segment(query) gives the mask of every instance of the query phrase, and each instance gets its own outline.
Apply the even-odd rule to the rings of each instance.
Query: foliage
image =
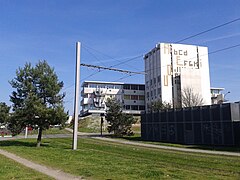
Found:
[[[0,102],[0,124],[8,121],[9,117],[9,112],[10,108],[9,105],[8,107],[6,103],[2,102]]]
[[[192,107],[199,106],[203,105],[203,99],[199,93],[195,93],[193,89],[189,87],[187,87],[183,89],[181,95],[182,107]]]
[[[132,117],[134,116],[127,114],[123,114],[121,104],[115,99],[107,99],[106,105],[108,108],[106,112],[106,116],[105,117],[107,121],[109,124],[108,128],[108,132],[114,132],[114,135],[118,136],[129,135],[127,136],[133,135],[133,131],[131,130],[132,124],[133,124],[137,121]]]
[[[40,146],[42,134],[43,129],[48,129],[50,125],[55,125],[60,124],[64,125],[67,118],[65,111],[64,113],[63,102],[64,94],[60,94],[60,90],[61,90],[63,86],[63,82],[59,82],[58,78],[53,68],[50,67],[46,61],[39,61],[35,67],[32,66],[31,63],[26,63],[23,68],[19,68],[16,72],[16,77],[10,81],[11,86],[15,89],[10,97],[10,101],[13,103],[13,114],[9,122],[9,129],[12,131],[13,135],[19,134],[25,126],[30,126],[39,128],[38,140],[37,146]]]
[[[172,107],[173,106],[169,103],[160,101],[161,100],[158,100],[151,103],[151,105],[150,110],[154,112],[161,110],[171,109]]]

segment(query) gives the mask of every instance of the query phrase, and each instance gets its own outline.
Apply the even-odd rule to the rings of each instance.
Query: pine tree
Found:
[[[10,100],[13,104],[13,114],[9,121],[9,129],[12,131],[13,135],[19,134],[25,126],[31,126],[39,128],[39,132],[37,140],[37,146],[39,147],[41,143],[42,135],[42,131],[49,128],[50,125],[55,125],[60,124],[64,125],[67,119],[67,115],[64,111],[63,103],[63,99],[65,95],[60,93],[63,86],[63,82],[58,80],[58,78],[53,68],[51,68],[45,60],[43,61],[39,61],[35,67],[32,66],[31,63],[26,63],[23,68],[19,68],[16,72],[16,77],[10,81],[11,86],[15,89],[10,97]]]
[[[108,99],[106,103],[106,105],[108,108],[106,112],[106,119],[109,124],[108,128],[108,132],[114,132],[114,135],[118,136],[129,135],[127,136],[133,135],[133,131],[131,130],[132,124],[134,124],[136,122],[132,115],[124,114],[123,115],[121,104],[115,99]]]
[[[2,102],[0,102],[0,125],[2,123],[6,123],[4,122],[8,121],[9,117],[9,112],[10,108],[9,105],[8,107],[6,103]]]

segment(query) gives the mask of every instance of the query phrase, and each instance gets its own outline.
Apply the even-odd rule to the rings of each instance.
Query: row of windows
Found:
[[[89,84],[85,83],[84,86],[84,87],[93,88],[99,88],[114,89],[123,89],[121,88],[128,90],[145,90],[145,85],[137,85],[129,84],[119,85],[115,84],[117,85],[111,84],[103,84],[93,83]]]
[[[145,96],[143,95],[124,95],[124,99],[127,100],[145,100]]]
[[[84,87],[93,88],[99,88],[114,89],[122,89],[122,85],[119,85],[115,84],[117,85],[111,84],[99,84],[95,83],[97,84],[84,84]]]
[[[123,87],[123,89],[130,90],[145,90],[145,85],[134,85],[128,84],[124,84]]]
[[[155,96],[155,98],[158,94],[160,97],[161,93],[161,88],[156,88],[158,89],[155,89],[149,92],[146,92],[147,97],[148,99],[151,95],[151,97]]]
[[[160,75],[156,78],[154,78],[149,81],[151,82],[146,81],[146,86],[149,87],[149,82],[150,84],[150,86],[155,85],[156,85],[157,81],[159,84],[161,81],[161,76]]]
[[[140,104],[140,106],[136,105],[125,105],[123,108],[126,110],[145,110],[145,106],[141,106]]]

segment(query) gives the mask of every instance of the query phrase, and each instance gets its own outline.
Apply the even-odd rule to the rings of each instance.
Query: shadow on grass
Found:
[[[13,140],[9,141],[0,141],[0,147],[13,146],[19,146],[32,147],[36,147],[36,142],[25,142],[16,140]],[[42,147],[46,147],[50,145],[47,143],[42,143],[41,145]]]

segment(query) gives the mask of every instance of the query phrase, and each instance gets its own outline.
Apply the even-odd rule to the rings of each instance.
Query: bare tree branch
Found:
[[[199,93],[195,93],[193,89],[194,88],[186,87],[188,88],[184,88],[181,93],[182,107],[190,107],[199,106],[203,105],[203,99]]]

